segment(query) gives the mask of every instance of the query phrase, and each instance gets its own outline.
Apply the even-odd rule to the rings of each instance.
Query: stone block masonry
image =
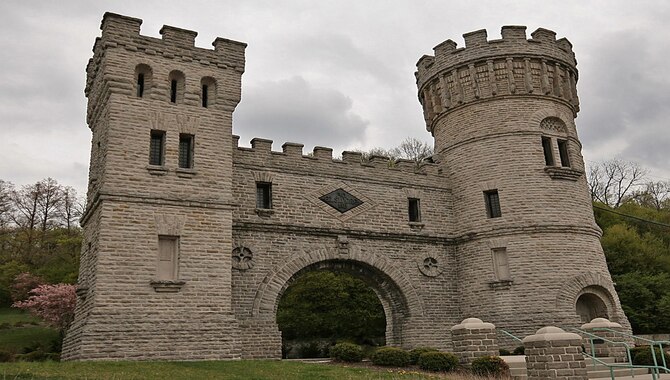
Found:
[[[498,350],[496,332],[495,326],[490,323],[486,323],[477,318],[467,318],[461,323],[451,328],[454,353],[458,356],[461,363],[468,366],[478,357],[489,356],[498,356]]]
[[[582,337],[573,333],[568,333],[557,327],[550,326],[539,329],[535,334],[523,339],[527,364],[528,380],[558,379],[573,380],[588,380],[586,365],[581,349]]]
[[[594,221],[585,180],[581,148],[574,119],[579,109],[576,62],[569,42],[542,28],[526,39],[524,26],[503,27],[503,40],[487,41],[485,30],[465,34],[466,48],[459,48],[449,40],[435,47],[435,56],[425,56],[418,62],[417,83],[428,131],[435,137],[435,155],[420,163],[376,157],[366,161],[356,152],[342,152],[342,159],[334,159],[332,149],[318,146],[308,155],[300,144],[287,142],[274,151],[270,140],[253,138],[250,148],[240,147],[232,131],[232,114],[241,98],[241,79],[245,65],[245,44],[217,37],[211,50],[195,47],[196,32],[169,26],[161,28],[161,39],[140,35],[141,19],[106,13],[86,71],[87,120],[92,136],[87,208],[82,221],[84,232],[76,316],[64,339],[63,360],[208,360],[281,357],[281,333],[276,323],[277,302],[297,277],[311,270],[345,271],[364,280],[378,295],[386,314],[386,344],[407,348],[430,346],[450,351],[452,343],[463,352],[495,353],[495,338],[488,332],[449,328],[473,314],[514,334],[523,337],[546,325],[579,326],[583,317],[606,317],[631,331],[611,281],[599,241],[601,232]]]

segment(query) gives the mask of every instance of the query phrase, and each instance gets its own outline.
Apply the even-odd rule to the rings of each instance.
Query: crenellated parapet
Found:
[[[136,90],[137,73],[117,72],[109,68],[104,69],[106,52],[111,49],[121,49],[126,51],[125,57],[132,57],[132,63],[142,64],[162,59],[183,75],[178,66],[195,66],[213,73],[227,71],[239,78],[244,71],[245,63],[245,43],[217,37],[212,44],[215,49],[195,48],[195,39],[197,32],[166,25],[160,29],[161,39],[140,34],[141,19],[106,12],[101,23],[101,37],[96,38],[93,48],[94,55],[89,61],[87,67],[87,78],[85,93],[89,99],[88,120],[90,126],[99,113],[92,105],[101,105],[110,93],[116,92],[131,96]],[[153,83],[147,83],[147,94],[150,99],[168,99],[170,90],[167,73],[155,79]],[[222,95],[218,105],[233,109],[240,100],[239,86],[230,86],[230,91]],[[185,87],[184,104],[199,105],[200,77],[197,82],[192,87]],[[124,63],[123,58],[115,57],[109,64],[121,68]],[[147,81],[151,79],[153,67],[145,64]],[[105,75],[98,75],[102,70],[106,70]]]
[[[343,151],[341,158],[333,158],[333,148],[317,146],[313,148],[312,152],[305,154],[303,152],[304,144],[287,142],[282,145],[282,151],[272,151],[273,140],[258,138],[251,139],[251,148],[239,147],[239,136],[233,135],[234,156],[248,163],[254,163],[270,168],[298,168],[303,171],[327,172],[331,171],[335,172],[342,171],[351,174],[350,170],[358,170],[372,176],[376,175],[393,176],[394,174],[405,175],[434,176],[439,175],[439,168],[437,164],[425,161],[418,164],[414,161],[405,159],[393,160],[385,156],[374,155],[365,160],[361,152]]]
[[[571,43],[565,38],[556,40],[555,32],[541,28],[531,33],[531,39],[526,39],[526,26],[502,26],[502,39],[488,41],[486,30],[479,30],[464,34],[465,48],[458,48],[454,41],[448,40],[434,47],[434,56],[425,55],[417,63],[417,73],[418,96],[422,105],[428,130],[432,132],[432,123],[440,115],[466,104],[497,97],[514,96],[547,96],[569,104],[575,116],[579,109],[579,101],[576,89],[578,77],[577,64]]]

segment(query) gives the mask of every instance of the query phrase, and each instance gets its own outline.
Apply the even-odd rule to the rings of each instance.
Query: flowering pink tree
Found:
[[[10,287],[10,292],[12,301],[17,302],[26,300],[30,296],[30,292],[34,289],[41,285],[45,284],[45,281],[40,277],[32,274],[28,272],[24,272],[16,276],[13,283]]]
[[[67,328],[73,319],[76,302],[76,285],[66,284],[56,284],[52,285],[41,285],[30,291],[30,296],[27,300],[15,302],[12,306],[18,308],[27,310],[32,314],[44,320],[49,324],[63,331]]]

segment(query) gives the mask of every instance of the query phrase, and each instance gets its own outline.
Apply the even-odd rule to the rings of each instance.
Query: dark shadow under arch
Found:
[[[609,319],[608,309],[605,303],[601,297],[593,293],[585,292],[578,297],[576,301],[575,308],[576,313],[580,316],[582,323],[588,323],[597,318],[604,318]]]
[[[326,270],[337,272],[346,273],[365,282],[377,295],[382,305],[386,319],[386,341],[388,345],[400,345],[402,341],[402,328],[406,321],[409,315],[409,310],[406,299],[399,288],[390,277],[378,269],[368,264],[351,260],[339,260],[335,259],[318,262],[308,265],[298,271],[286,282],[277,295],[277,299],[275,303],[275,316],[279,301],[289,286],[304,274],[311,271]]]

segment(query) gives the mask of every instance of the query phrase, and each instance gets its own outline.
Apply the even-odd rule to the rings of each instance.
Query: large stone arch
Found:
[[[609,275],[590,272],[572,278],[565,282],[558,294],[556,300],[556,306],[558,311],[567,311],[576,317],[577,313],[576,311],[577,303],[581,296],[588,295],[593,296],[602,301],[607,310],[606,313],[611,321],[628,325],[628,321],[623,314],[622,309]]]
[[[268,274],[263,280],[256,293],[252,311],[252,318],[263,320],[275,320],[279,299],[291,283],[303,273],[313,270],[326,269],[347,272],[363,280],[371,286],[378,296],[384,309],[386,317],[386,339],[388,345],[401,346],[408,322],[412,318],[423,316],[424,310],[422,301],[417,291],[408,278],[394,265],[384,257],[376,253],[365,252],[361,253],[354,250],[348,254],[342,254],[336,249],[325,248],[306,252],[300,252],[288,258],[283,265]]]

